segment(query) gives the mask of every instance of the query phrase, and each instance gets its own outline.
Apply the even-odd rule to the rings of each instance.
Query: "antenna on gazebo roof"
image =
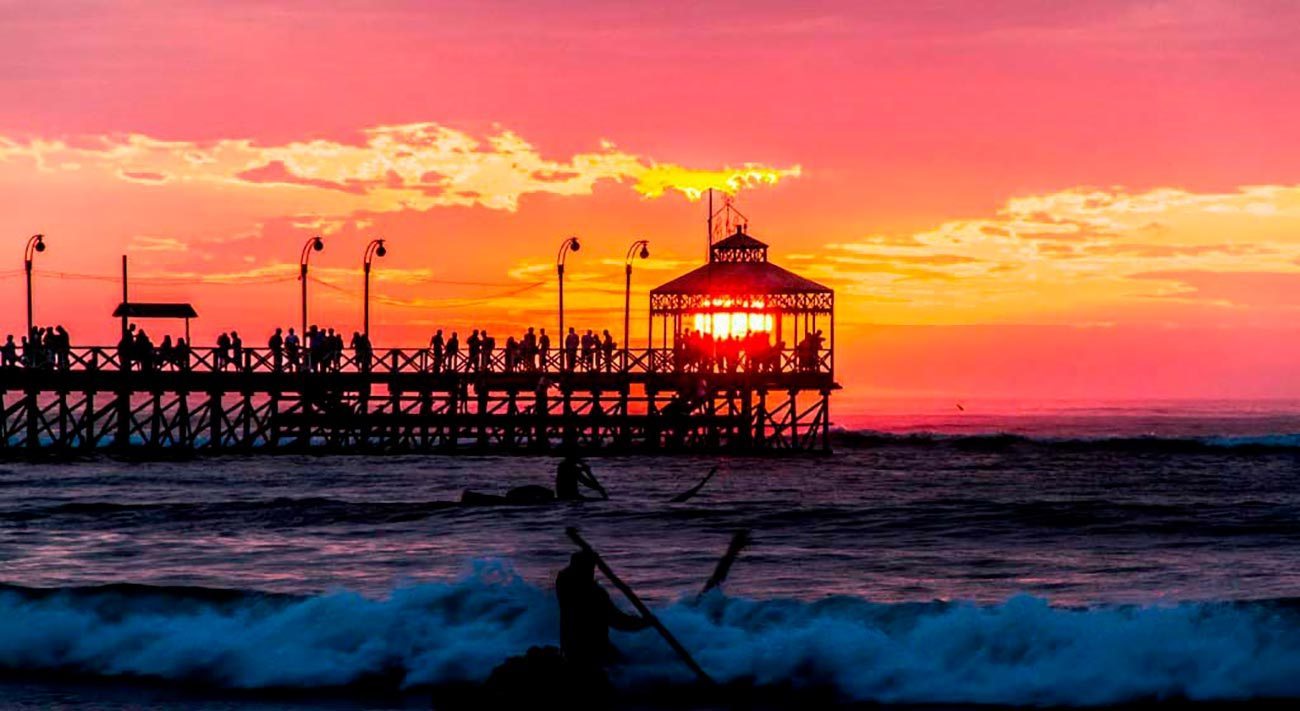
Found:
[[[712,247],[715,241],[726,238],[738,232],[747,232],[748,226],[748,218],[735,207],[735,196],[724,193],[721,206],[715,211],[713,207],[713,190],[709,188],[709,217],[708,221],[710,254],[712,254]]]

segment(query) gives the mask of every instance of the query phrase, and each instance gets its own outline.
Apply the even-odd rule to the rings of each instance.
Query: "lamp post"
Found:
[[[564,324],[564,285],[565,259],[570,251],[579,251],[580,245],[577,237],[572,236],[565,239],[561,245],[557,257],[557,265],[559,304],[559,331],[557,335],[562,349],[565,337]]]
[[[373,257],[384,257],[387,252],[385,245],[385,239],[373,239],[366,248],[363,264],[364,270],[364,306],[363,333],[369,340],[370,306],[370,276]]]
[[[307,287],[308,281],[308,266],[310,254],[314,251],[320,251],[325,247],[321,236],[316,236],[309,239],[304,245],[300,257],[301,304],[301,337],[305,339],[307,333],[308,311]]]
[[[32,273],[34,253],[45,251],[45,244],[43,240],[43,234],[35,234],[30,237],[25,248],[24,259],[24,264],[26,280],[26,307],[27,334],[30,339],[34,328],[33,316]]]
[[[647,259],[650,255],[648,248],[648,240],[643,239],[635,241],[629,248],[625,258],[625,298],[624,321],[624,338],[623,342],[624,358],[624,364],[626,368],[627,353],[630,349],[630,293],[632,269],[632,265],[635,258]]]

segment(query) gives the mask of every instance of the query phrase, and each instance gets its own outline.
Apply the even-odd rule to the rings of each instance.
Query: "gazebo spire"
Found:
[[[710,262],[759,262],[766,263],[768,259],[767,255],[768,245],[746,234],[746,225],[738,224],[735,228],[735,232],[726,238],[713,244],[710,253]]]

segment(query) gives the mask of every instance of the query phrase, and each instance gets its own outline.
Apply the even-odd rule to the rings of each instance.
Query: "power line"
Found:
[[[463,308],[489,302],[498,299],[507,298],[518,295],[545,285],[545,280],[516,286],[516,288],[492,294],[465,299],[457,299],[429,300],[417,302],[413,301],[396,299],[389,297],[378,297],[382,303],[407,308],[440,308],[444,309]],[[308,275],[311,281],[322,286],[355,297],[359,295],[357,291]]]

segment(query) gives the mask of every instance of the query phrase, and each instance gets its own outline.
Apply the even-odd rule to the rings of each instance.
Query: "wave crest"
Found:
[[[662,607],[657,613],[719,681],[751,680],[756,684],[832,690],[845,699],[876,702],[1098,705],[1153,698],[1232,699],[1300,696],[1300,617],[1290,602],[1206,603],[1148,607],[1059,608],[1037,598],[1017,597],[995,606],[943,602],[883,604],[846,596],[818,601],[754,600],[713,595],[698,604],[682,601]],[[12,586],[0,588],[0,669],[146,677],[235,688],[316,688],[364,684],[380,678],[405,688],[484,680],[497,663],[534,645],[555,644],[557,620],[551,593],[523,582],[501,563],[479,562],[472,574],[456,582],[402,586],[380,601],[343,591],[307,597],[203,589],[120,586],[42,590]],[[656,636],[648,632],[614,637],[631,662],[616,674],[617,684],[630,688],[689,682],[690,677]]]

